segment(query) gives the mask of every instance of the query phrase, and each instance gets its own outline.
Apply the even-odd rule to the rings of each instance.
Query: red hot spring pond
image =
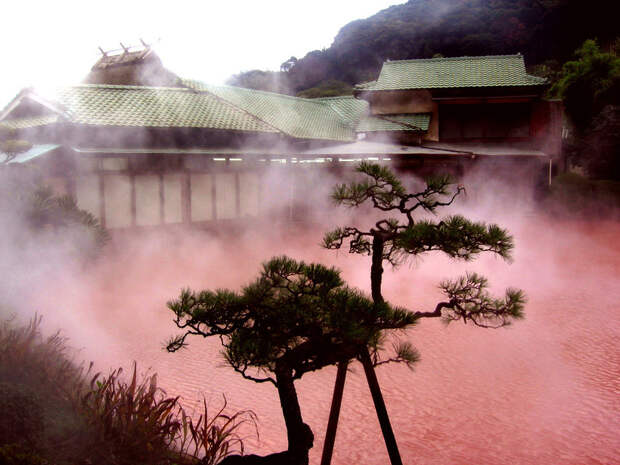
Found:
[[[443,279],[462,275],[466,269],[486,274],[496,295],[510,286],[524,289],[527,295],[526,318],[507,329],[487,330],[457,323],[446,326],[437,320],[426,320],[403,335],[420,350],[422,358],[413,371],[398,365],[381,366],[377,371],[404,464],[486,464],[587,465],[620,463],[620,224],[615,222],[558,221],[531,214],[496,221],[514,234],[516,246],[512,265],[488,255],[470,263],[455,262],[437,254],[384,273],[384,296],[392,302],[417,310],[431,310],[441,297],[436,285]],[[201,289],[224,287],[238,289],[256,276],[260,263],[273,255],[285,253],[296,258],[327,263],[339,267],[348,283],[369,290],[369,258],[323,250],[318,246],[322,231],[301,233],[249,233],[222,241],[202,233],[129,240],[82,278],[55,273],[51,286],[38,293],[34,307],[44,314],[46,328],[62,328],[74,347],[82,348],[79,357],[93,360],[101,370],[138,362],[139,369],[158,372],[160,385],[171,395],[181,394],[185,405],[194,405],[203,393],[213,407],[221,406],[223,394],[232,410],[252,409],[259,418],[260,440],[248,439],[247,451],[263,454],[286,448],[286,434],[275,387],[269,384],[256,384],[243,379],[223,363],[218,340],[189,339],[189,349],[171,355],[163,351],[164,341],[176,331],[165,302],[176,297],[182,287]],[[380,465],[389,462],[361,365],[354,363],[347,379],[333,463]],[[316,435],[310,458],[311,464],[319,464],[336,370],[331,368],[307,375],[297,384],[303,416]]]

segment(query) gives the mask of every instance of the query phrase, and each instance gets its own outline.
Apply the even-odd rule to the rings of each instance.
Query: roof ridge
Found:
[[[372,116],[389,117],[405,116],[416,115],[426,115],[431,114],[432,116],[432,111],[426,111],[424,112],[403,113],[378,114]]]
[[[253,113],[252,113],[230,101],[216,94],[208,89],[210,85],[197,80],[185,79],[181,78],[181,83],[190,82],[195,82],[206,88],[203,89],[196,89],[192,87],[188,87],[187,90],[195,92],[207,93],[212,96],[216,99],[228,105],[262,123],[275,130],[277,133],[290,135],[288,133],[277,127],[276,127]],[[232,86],[211,86],[214,87],[234,87]]]
[[[237,90],[238,89],[244,92],[273,96],[297,101],[302,101],[315,104],[322,104],[316,101],[320,99],[312,99],[308,98],[300,97],[268,91],[248,88],[237,86],[223,84],[217,85],[204,83],[204,82],[192,79],[182,79],[182,82],[190,81],[191,82],[197,82],[204,85],[206,87],[212,87]]]
[[[342,121],[341,121],[344,125],[354,129],[356,125],[351,122],[350,123],[346,121],[347,117],[340,109],[331,105],[327,100],[330,99],[334,99],[333,98],[327,98],[321,102],[325,105],[340,118],[342,118]]]
[[[120,121],[119,126],[130,125],[127,119],[137,111],[139,121],[146,121],[145,126],[178,127],[196,127],[261,132],[280,133],[277,129],[253,115],[249,114],[231,103],[210,92],[198,92],[186,87],[129,86],[125,85],[95,84],[80,84],[62,88],[58,96],[61,102],[65,102],[69,106],[76,104],[77,114],[84,114],[85,120],[99,121],[92,124],[115,124],[108,121]],[[99,105],[101,100],[114,99],[114,94],[120,94],[126,97],[119,100],[118,119],[93,117],[90,105]],[[156,109],[146,113],[144,108]],[[74,114],[73,122],[78,121]],[[222,115],[219,119],[215,112]],[[91,94],[96,97],[90,99]]]
[[[472,59],[480,60],[481,59],[493,59],[512,58],[523,57],[523,55],[519,53],[515,54],[492,55],[472,56],[444,57],[428,58],[410,59],[398,60],[394,60],[384,61],[382,65],[390,64],[407,63],[411,62],[446,61],[473,60]]]
[[[413,125],[409,125],[407,124],[391,118],[389,118],[389,115],[373,115],[373,117],[399,125],[399,126],[403,126],[407,128],[414,129],[421,129]]]
[[[192,89],[185,87],[156,86],[144,86],[130,85],[108,84],[91,84],[81,83],[68,86],[64,86],[59,89],[74,88],[86,88],[107,89],[105,88],[114,89],[141,90],[157,90],[180,91],[186,92]]]
[[[423,131],[423,129],[416,125],[407,123],[408,122],[399,121],[396,119],[390,118],[390,116],[396,116],[394,115],[377,115],[379,118],[407,127],[411,129],[422,131]]]
[[[319,99],[311,99],[281,94],[274,92],[252,89],[228,85],[215,85],[209,84],[193,79],[182,79],[180,80],[184,83],[196,83],[203,88],[201,89],[190,88],[198,92],[207,92],[216,97],[264,123],[278,132],[293,137],[297,137],[287,129],[275,126],[256,114],[238,105],[222,96],[218,95],[209,89],[231,89],[234,91],[240,90],[245,93],[284,98],[292,101],[308,103],[326,109],[334,114],[334,115],[344,127],[352,128],[351,124],[345,121],[344,115],[326,101],[319,101]]]
[[[357,99],[352,95],[340,95],[342,96],[337,96],[319,97],[311,99],[309,100],[322,101],[332,100],[339,99]]]
[[[215,85],[217,84],[210,84],[194,79],[186,79],[182,78],[182,82],[196,82],[207,87],[213,87],[239,90],[252,93],[265,94],[295,99],[304,99],[299,97],[263,90],[254,89],[238,86],[223,84]]]

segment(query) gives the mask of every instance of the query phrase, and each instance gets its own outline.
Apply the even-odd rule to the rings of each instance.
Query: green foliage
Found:
[[[450,205],[463,188],[458,186],[454,191],[450,190],[452,182],[449,176],[439,176],[426,179],[426,187],[418,192],[408,193],[394,173],[386,166],[362,161],[356,170],[366,176],[363,180],[335,186],[332,197],[336,203],[350,207],[357,207],[368,201],[374,208],[386,212],[395,213],[404,217],[404,222],[395,218],[387,218],[376,223],[374,229],[364,232],[354,228],[338,228],[325,234],[323,240],[323,246],[329,249],[339,249],[347,239],[352,253],[372,254],[371,238],[380,236],[386,247],[384,258],[395,266],[408,257],[430,251],[441,251],[454,258],[470,259],[481,252],[488,251],[495,253],[508,260],[514,243],[505,230],[495,225],[473,222],[459,215],[451,216],[439,222],[428,220],[415,221],[413,217],[414,211],[418,209],[433,213],[440,207]]]
[[[83,228],[91,233],[93,242],[93,253],[98,252],[109,240],[109,235],[107,231],[91,213],[84,210],[79,209],[74,198],[70,195],[56,196],[50,188],[45,187],[41,187],[33,192],[29,208],[25,213],[27,223],[34,229],[41,229],[46,227],[50,227],[58,231],[66,231],[72,229]]]
[[[541,63],[534,65],[528,67],[527,72],[530,74],[544,78],[546,82],[551,83],[553,87],[559,78],[561,74],[561,70],[562,66],[557,60],[553,59],[548,59]],[[548,97],[553,97],[552,93],[548,91]]]
[[[402,184],[387,167],[364,161],[357,166],[356,170],[360,173],[364,174],[369,177],[360,182],[352,182],[348,184],[341,184],[336,186],[332,194],[332,198],[335,203],[351,207],[360,205],[369,199],[373,201],[379,209],[389,209],[395,207],[394,202],[400,199],[404,194],[404,190]]]
[[[50,393],[57,395],[65,395],[67,390],[72,390],[81,384],[83,369],[72,363],[66,352],[65,340],[58,332],[45,338],[41,334],[39,329],[42,317],[35,316],[28,324],[19,326],[10,321],[1,321],[0,326],[0,382],[8,382],[30,386],[45,385]]]
[[[183,289],[179,298],[167,304],[175,315],[174,323],[184,332],[168,341],[167,350],[173,352],[186,345],[185,340],[189,335],[218,336],[224,348],[223,355],[232,368],[245,378],[259,383],[270,382],[277,387],[288,435],[288,450],[282,453],[288,463],[308,463],[308,450],[313,446],[313,437],[310,427],[303,422],[294,383],[306,373],[353,359],[360,356],[370,347],[376,354],[382,343],[384,331],[402,329],[412,326],[416,321],[415,315],[404,309],[393,307],[385,302],[376,305],[359,291],[346,287],[338,270],[314,263],[307,264],[281,255],[265,262],[258,278],[239,293],[223,290],[195,292]],[[401,361],[410,364],[417,360],[417,354],[409,345],[395,345],[396,355],[391,361]]]
[[[3,321],[0,325],[0,455],[0,463],[22,465],[90,463],[96,465],[154,464],[169,465],[214,465],[227,455],[243,451],[243,444],[237,430],[244,424],[256,425],[253,412],[243,411],[232,414],[225,413],[226,404],[214,414],[208,411],[206,401],[202,413],[196,420],[187,415],[176,398],[167,397],[157,386],[156,374],[137,379],[135,364],[129,383],[124,380],[120,369],[112,371],[109,376],[94,375],[87,381],[87,371],[68,357],[65,339],[56,334],[44,339],[40,332],[41,317],[36,317],[26,325],[19,325],[11,321]]]
[[[577,160],[587,171],[590,177],[603,180],[620,181],[620,104],[618,105],[607,105],[593,120],[583,141],[577,144],[578,152]]]
[[[71,361],[66,352],[65,340],[57,333],[45,338],[40,333],[41,317],[35,317],[27,325],[19,325],[12,321],[1,321],[0,326],[0,381],[5,391],[2,396],[12,407],[5,404],[2,409],[3,417],[8,418],[13,415],[23,418],[22,423],[16,419],[9,428],[21,436],[21,440],[15,441],[15,437],[0,433],[0,446],[6,443],[21,444],[21,449],[5,448],[3,452],[13,457],[6,463],[38,463],[40,457],[59,465],[78,463],[76,457],[84,457],[93,442],[88,440],[88,432],[74,409],[73,396],[80,392],[83,386],[83,369]],[[6,394],[12,390],[14,395]]]
[[[0,423],[0,443],[19,443],[32,447],[40,436],[44,429],[42,408],[40,399],[29,389],[27,385],[10,383],[0,382]]]
[[[299,379],[306,373],[355,357],[360,347],[379,343],[379,333],[384,330],[405,328],[416,322],[411,312],[385,304],[376,309],[372,301],[359,292],[344,285],[338,270],[313,263],[308,264],[281,256],[264,263],[259,278],[238,293],[225,290],[194,292],[184,289],[178,299],[167,304],[175,314],[175,323],[186,332],[169,340],[167,347],[170,352],[183,347],[187,335],[221,336],[225,358],[232,367],[249,380],[278,382],[271,376],[261,377],[248,369],[253,367],[260,373],[275,373],[281,365],[293,370],[293,379]]]
[[[47,465],[49,462],[44,459],[40,456],[32,451],[31,449],[18,444],[6,444],[2,445],[2,441],[0,441],[0,463],[4,465]]]
[[[92,214],[78,207],[74,198],[68,195],[57,195],[48,187],[41,185],[36,170],[32,169],[18,170],[0,166],[0,210],[6,225],[4,240],[11,244],[11,249],[16,252],[10,256],[18,261],[25,260],[32,259],[31,250],[36,249],[38,258],[43,254],[55,255],[74,262],[87,262],[100,254],[109,239],[109,233]],[[40,267],[40,261],[35,264]]]
[[[148,458],[155,463],[161,461],[168,453],[180,425],[176,413],[178,398],[168,398],[157,386],[155,375],[144,378],[141,383],[137,381],[136,363],[128,383],[121,377],[123,369],[114,370],[109,376],[101,378],[99,374],[93,376],[86,392],[80,399],[80,406],[90,424],[98,433],[102,441],[111,445],[111,455],[123,457],[131,464]]]
[[[596,179],[620,180],[620,59],[615,54],[602,52],[595,40],[586,40],[575,53],[577,59],[564,64],[560,78],[550,91],[563,99],[566,111],[576,130],[565,144],[565,154],[570,162],[585,169],[589,176]]]
[[[257,421],[256,415],[250,410],[244,410],[231,414],[225,413],[226,407],[226,401],[224,397],[224,404],[213,416],[210,412],[207,403],[203,398],[203,409],[197,420],[194,420],[180,408],[181,427],[176,439],[179,452],[185,460],[189,458],[190,463],[196,463],[200,465],[215,465],[227,456],[237,453],[244,454],[244,443],[237,431],[244,425],[252,425],[258,438]]]
[[[196,421],[189,416],[180,405],[177,397],[170,397],[158,387],[156,374],[145,376],[139,381],[135,362],[129,382],[122,377],[122,369],[113,370],[106,378],[97,373],[91,380],[89,388],[80,398],[80,409],[103,443],[107,444],[113,456],[121,458],[122,463],[168,463],[180,455],[185,462],[206,465],[214,465],[226,456],[236,452],[243,452],[243,441],[236,431],[246,423],[255,425],[256,417],[252,411],[241,411],[231,415],[225,414],[226,404],[225,398],[223,407],[212,416],[203,398],[203,411]]]
[[[417,192],[408,192],[396,175],[386,166],[362,162],[357,170],[365,179],[335,186],[332,197],[337,203],[350,207],[357,207],[368,201],[375,209],[399,216],[378,220],[372,228],[364,230],[353,227],[340,227],[326,233],[323,239],[323,246],[329,249],[338,249],[348,242],[349,252],[372,255],[371,284],[375,305],[380,305],[383,299],[381,293],[382,268],[377,264],[385,260],[395,266],[414,256],[433,251],[440,251],[452,258],[469,260],[484,252],[492,252],[506,260],[510,260],[514,242],[509,233],[497,225],[471,221],[460,215],[449,216],[440,221],[428,219],[416,219],[414,215],[418,209],[434,214],[438,208],[451,205],[464,188],[460,186],[453,188],[450,177],[442,176],[427,179],[425,187]],[[470,321],[479,326],[497,327],[509,324],[510,320],[521,318],[525,297],[521,291],[508,289],[503,299],[495,299],[486,294],[487,281],[473,273],[451,283],[443,283],[442,287],[449,300],[439,304],[434,312],[416,312],[413,317],[440,317]]]
[[[453,258],[468,260],[473,259],[475,255],[485,251],[493,252],[506,259],[510,259],[510,253],[514,245],[512,238],[507,232],[496,225],[487,225],[481,222],[473,222],[460,215],[455,215],[446,218],[438,223],[427,220],[418,221],[410,227],[403,229],[394,240],[395,247],[408,255],[418,255],[425,252],[434,250],[441,251]]]
[[[279,93],[284,94],[292,94],[286,74],[281,72],[255,70],[251,70],[237,74],[228,79],[226,83],[234,86],[252,89]]]
[[[512,237],[498,226],[472,222],[459,215],[450,216],[439,222],[414,218],[416,210],[433,213],[440,207],[449,206],[464,189],[461,185],[453,190],[450,177],[442,176],[427,179],[424,189],[409,193],[394,172],[384,165],[362,162],[356,170],[365,178],[336,186],[332,198],[336,203],[350,207],[358,207],[368,201],[376,210],[394,215],[377,221],[373,226],[365,230],[350,226],[337,228],[325,234],[323,244],[327,249],[338,249],[348,242],[350,253],[371,255],[370,279],[374,313],[380,312],[387,305],[382,294],[383,262],[387,261],[395,266],[413,256],[430,251],[441,251],[453,258],[469,259],[484,251],[494,252],[505,259],[509,259],[513,244]],[[434,311],[413,313],[403,309],[394,310],[393,319],[397,313],[413,323],[422,318],[442,318],[446,321],[461,320],[484,328],[495,328],[506,326],[516,319],[522,318],[525,296],[521,290],[508,289],[504,298],[493,298],[486,292],[487,280],[475,274],[468,274],[455,281],[445,281],[440,286],[449,300],[437,304]],[[399,341],[393,345],[396,356],[379,361],[379,351],[384,335],[378,321],[370,321],[375,330],[371,354],[367,353],[362,359],[375,405],[382,405],[383,401],[371,366],[392,362],[403,362],[410,365],[421,358],[410,342]],[[378,414],[392,463],[401,463],[400,458],[387,416],[383,409],[377,409]]]
[[[590,125],[594,116],[600,112],[606,104],[620,104],[620,58],[612,54],[602,52],[595,40],[586,40],[575,53],[577,60],[566,62],[563,67],[561,76],[551,90],[553,94],[563,99],[567,113],[575,124],[578,130],[583,131]]]
[[[620,181],[594,180],[575,173],[568,172],[559,175],[554,178],[545,202],[545,208],[553,214],[561,216],[574,216],[590,218],[595,217],[617,217],[620,213]]]
[[[523,310],[526,300],[523,291],[515,289],[508,289],[503,299],[492,298],[487,291],[488,283],[487,279],[475,273],[469,273],[455,280],[442,281],[440,287],[453,305],[443,312],[442,317],[447,323],[460,320],[464,322],[471,321],[477,326],[489,328],[495,328],[510,325],[511,321],[524,318]]]
[[[395,355],[390,358],[380,359],[379,355],[379,351],[374,351],[371,360],[374,366],[378,366],[390,363],[404,363],[411,369],[421,358],[419,351],[408,341],[397,340],[392,343],[393,352]]]
[[[347,83],[333,79],[328,79],[317,84],[316,86],[309,88],[297,93],[296,97],[309,98],[314,98],[329,97],[351,95],[353,94],[353,86]]]

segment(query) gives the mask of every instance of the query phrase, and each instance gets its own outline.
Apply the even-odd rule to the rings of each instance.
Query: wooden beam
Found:
[[[391,465],[402,465],[402,462],[387,411],[372,362],[367,348],[364,348],[361,354],[361,360],[367,379],[379,421],[390,460]]]
[[[334,447],[338,423],[347,371],[348,363],[346,360],[338,364],[337,374],[335,383],[327,429],[324,443],[321,461],[321,465],[330,465]]]

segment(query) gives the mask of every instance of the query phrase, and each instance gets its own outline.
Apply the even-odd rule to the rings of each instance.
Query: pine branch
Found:
[[[167,340],[166,349],[172,353],[185,347],[189,336],[220,337],[227,362],[245,378],[257,382],[274,382],[273,378],[256,376],[247,370],[253,369],[274,373],[277,366],[286,368],[294,381],[306,373],[356,357],[362,349],[376,344],[378,334],[383,330],[402,329],[415,324],[416,320],[407,310],[384,303],[377,305],[361,292],[345,286],[338,270],[315,263],[307,264],[281,255],[265,263],[258,278],[242,290],[240,294],[225,290],[194,292],[188,289],[182,290],[178,298],[167,304],[175,316],[173,321],[184,333]]]
[[[393,350],[396,356],[381,360],[377,359],[373,360],[374,367],[391,363],[404,363],[411,369],[413,369],[413,365],[419,361],[421,357],[417,349],[415,349],[409,341],[400,341],[393,344]]]
[[[497,328],[507,326],[513,321],[524,317],[523,310],[526,300],[523,291],[509,288],[503,298],[494,298],[487,292],[488,282],[485,278],[475,273],[469,273],[455,281],[444,281],[439,286],[449,298],[451,304],[442,315],[446,322],[461,320],[465,323],[469,321],[477,326],[485,328]]]
[[[454,215],[438,223],[434,223],[428,220],[420,221],[400,232],[395,242],[396,247],[411,255],[416,255],[430,251],[441,251],[454,258],[469,260],[481,252],[494,252],[509,261],[511,257],[511,252],[514,246],[513,240],[507,231],[493,224],[489,225],[479,222],[473,222],[459,215]]]

